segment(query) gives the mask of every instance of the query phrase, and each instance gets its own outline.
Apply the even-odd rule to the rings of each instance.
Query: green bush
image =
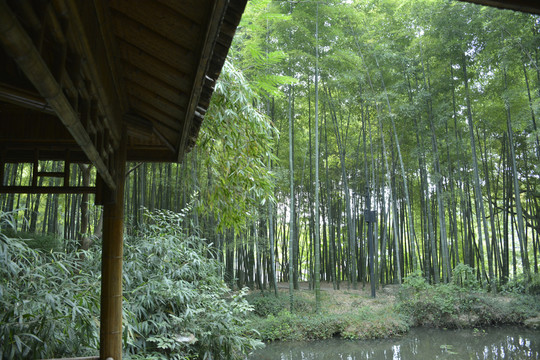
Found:
[[[258,333],[263,341],[288,340],[303,340],[326,339],[336,336],[340,336],[351,339],[367,339],[384,338],[404,333],[410,328],[406,317],[399,314],[392,308],[386,307],[379,309],[366,308],[364,307],[353,313],[336,314],[323,312],[318,314],[312,313],[291,313],[287,310],[283,310],[276,315],[270,315],[265,318],[254,321]]]
[[[65,244],[67,241],[53,234],[40,234],[25,232],[15,231],[11,228],[2,229],[2,234],[7,238],[14,238],[22,240],[29,248],[46,252],[63,252],[64,250]]]
[[[141,236],[136,238],[128,238],[125,243],[124,285],[126,321],[124,329],[129,354],[168,358],[188,358],[193,357],[219,359],[231,359],[241,357],[263,344],[250,338],[245,332],[248,313],[252,311],[252,307],[245,299],[245,290],[235,294],[231,292],[220,276],[221,265],[215,258],[213,251],[202,238],[183,235],[182,224],[186,212],[179,214],[167,211],[161,211],[146,214],[151,225],[141,230]]]
[[[452,271],[452,283],[457,286],[464,289],[471,290],[476,290],[480,289],[481,285],[476,276],[474,269],[471,267],[460,262]]]
[[[420,291],[427,289],[429,286],[421,271],[422,270],[415,270],[415,271],[411,273],[406,277],[405,278],[403,282],[403,288],[407,289],[408,290],[413,290],[417,292]]]
[[[536,295],[540,295],[540,273],[531,273],[531,277],[528,281],[525,277],[523,273],[514,278],[510,280],[502,286],[502,291],[507,293],[522,294]]]
[[[261,340],[265,341],[286,340],[298,340],[302,338],[296,330],[296,325],[298,321],[297,316],[291,313],[287,310],[283,310],[275,316],[271,314],[256,323],[256,331],[259,333]]]
[[[339,335],[344,331],[345,320],[343,316],[338,316],[334,314],[314,314],[302,318],[297,324],[297,327],[302,335],[302,338],[307,340],[324,339],[332,338],[334,336]]]
[[[454,273],[453,282],[449,284],[427,285],[416,286],[404,285],[400,291],[399,298],[399,311],[403,314],[410,317],[412,322],[417,325],[451,328],[460,327],[468,327],[505,324],[518,324],[523,322],[526,318],[535,316],[540,306],[534,304],[539,303],[537,296],[499,296],[481,291],[480,285],[476,280],[472,269],[462,264]],[[413,275],[413,283],[418,283],[417,275]]]
[[[531,279],[528,283],[526,289],[526,293],[530,294],[531,295],[540,295],[540,273],[535,273],[531,274]]]
[[[259,319],[256,323],[257,327],[257,331],[263,341],[288,340],[303,340],[326,339],[330,338],[341,333],[345,324],[345,318],[341,316],[333,314],[292,314],[287,310],[283,310],[276,315],[270,315],[263,319]]]
[[[99,297],[99,269],[99,254],[85,252],[86,261],[80,262],[78,254],[69,254],[57,252],[44,252],[30,248],[26,241],[0,234],[0,309],[0,353],[3,358],[15,359],[30,358],[48,358],[75,355],[95,355],[99,337],[98,331]],[[0,213],[0,221],[4,217]]]

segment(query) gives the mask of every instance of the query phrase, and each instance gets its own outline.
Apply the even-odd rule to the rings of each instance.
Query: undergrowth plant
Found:
[[[161,211],[152,213],[146,213],[148,226],[142,230],[142,236],[137,238],[127,238],[125,248],[124,285],[126,319],[124,331],[128,346],[127,351],[137,358],[165,358],[186,359],[190,358],[213,359],[231,359],[243,356],[263,344],[243,334],[247,313],[252,311],[252,306],[244,299],[245,290],[238,293],[232,293],[220,276],[220,264],[213,255],[213,250],[204,240],[197,237],[183,235],[182,222],[186,212],[178,214],[168,211]]]
[[[410,317],[413,324],[423,326],[429,326],[451,328],[482,326],[505,324],[520,324],[527,318],[535,316],[540,309],[538,297],[517,292],[505,297],[501,297],[483,290],[475,275],[474,269],[464,264],[458,264],[453,271],[452,283],[429,285],[418,270],[405,278],[404,283],[399,293],[399,312]]]
[[[92,252],[85,252],[86,261],[80,261],[79,254],[39,250],[30,248],[27,240],[0,233],[0,309],[0,353],[2,358],[9,359],[48,358],[70,355],[94,355],[98,344],[99,290],[99,255]],[[9,228],[10,216],[5,213],[0,213],[0,220],[3,228]]]
[[[231,359],[240,358],[263,344],[246,336],[246,314],[253,309],[244,298],[245,292],[232,293],[220,277],[220,265],[212,256],[212,248],[202,239],[184,234],[181,225],[187,211],[182,213],[164,212],[147,213],[148,225],[138,236],[125,238],[123,283],[124,289],[124,349],[126,358],[147,359]],[[30,248],[29,241],[0,233],[0,339],[0,357],[7,359],[47,358],[97,355],[99,343],[99,319],[101,247],[97,245],[85,252],[44,251]],[[9,226],[9,214],[0,214],[4,228]]]

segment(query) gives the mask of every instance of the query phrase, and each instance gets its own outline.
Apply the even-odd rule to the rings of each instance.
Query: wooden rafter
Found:
[[[93,164],[107,185],[113,190],[116,186],[115,182],[107,165],[81,121],[78,114],[73,107],[62,90],[62,88],[55,78],[29,36],[5,2],[1,0],[0,5],[0,40],[6,51],[10,55],[54,111]]]
[[[56,4],[65,4],[58,6],[68,13],[71,25],[71,31],[67,34],[73,37],[72,41],[78,48],[77,50],[84,60],[86,70],[95,90],[95,95],[98,100],[98,104],[104,115],[103,119],[108,130],[115,148],[118,146],[121,139],[121,130],[122,123],[120,120],[126,109],[122,109],[121,105],[125,104],[124,95],[119,88],[114,86],[114,77],[110,67],[113,65],[106,62],[109,57],[105,46],[100,42],[95,41],[94,37],[102,38],[100,26],[95,17],[87,16],[84,19],[88,21],[93,20],[93,24],[84,24],[80,12],[89,11],[95,11],[93,4],[89,1],[82,2],[74,0],[56,0]],[[84,29],[90,26],[100,29],[90,34]],[[88,6],[88,9],[81,9],[77,7]],[[99,59],[105,64],[97,64]],[[93,41],[95,47],[90,45],[90,41]],[[102,46],[97,47],[97,43]]]

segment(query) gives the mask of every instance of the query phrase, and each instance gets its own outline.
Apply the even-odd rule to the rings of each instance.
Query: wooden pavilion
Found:
[[[122,267],[124,182],[126,161],[147,161],[178,162],[194,144],[218,77],[246,4],[245,0],[32,0],[0,0],[0,169],[0,193],[96,193],[96,203],[104,206],[100,333],[100,358],[122,359]],[[33,163],[32,185],[28,186],[4,186],[4,164],[11,163]],[[70,185],[70,167],[71,163],[92,163],[98,172],[96,185],[88,187]],[[46,172],[39,168],[39,160],[64,161],[64,170],[60,172]],[[63,187],[39,187],[37,179],[41,177],[63,178]]]
[[[0,0],[0,193],[96,193],[96,203],[104,206],[100,333],[100,359],[122,359],[122,274],[124,182],[126,161],[142,161],[179,162],[195,141],[218,77],[246,4],[246,0]],[[3,181],[5,163],[33,163],[32,184],[28,186],[6,186]],[[70,184],[70,167],[71,163],[90,163],[96,168],[98,175],[95,185],[82,187]],[[478,3],[540,14],[540,4],[536,1],[519,0],[515,1],[469,0]],[[41,160],[64,161],[64,171],[47,173],[38,167]],[[44,177],[63,178],[63,187],[40,187],[37,180]]]

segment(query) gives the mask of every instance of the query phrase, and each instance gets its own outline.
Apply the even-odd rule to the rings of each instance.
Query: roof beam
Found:
[[[115,189],[116,185],[106,163],[94,145],[88,133],[81,122],[77,112],[73,108],[63,92],[61,87],[52,74],[49,68],[26,32],[4,0],[0,0],[0,40],[6,51],[10,55],[54,111],[93,164],[105,182],[111,189]]]
[[[39,94],[28,91],[24,89],[17,88],[8,84],[0,83],[0,100],[16,105],[33,110],[46,113],[47,114],[54,114],[54,112],[48,104]]]
[[[95,194],[97,191],[96,187],[74,186],[0,186],[0,193],[15,194],[81,194]]]

